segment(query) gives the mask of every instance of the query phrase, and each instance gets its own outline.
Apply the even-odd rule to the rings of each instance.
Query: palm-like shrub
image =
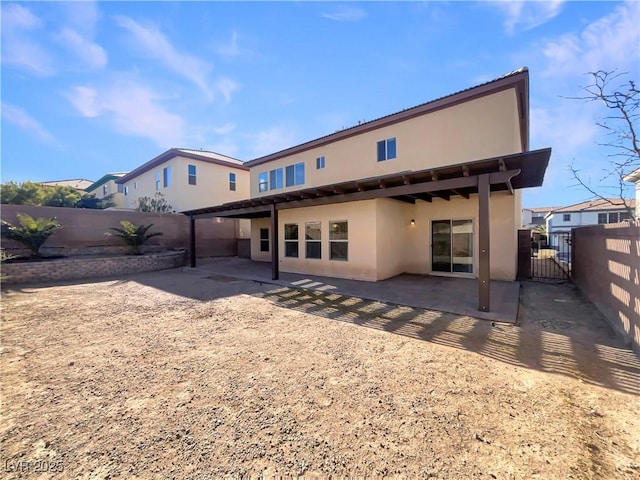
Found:
[[[15,240],[23,244],[31,250],[33,257],[40,258],[40,248],[51,235],[62,227],[60,223],[54,218],[39,218],[35,219],[29,215],[22,213],[17,213],[16,216],[20,225],[17,226],[2,220],[1,231],[1,236],[8,239]]]
[[[107,232],[106,235],[112,235],[121,237],[131,248],[131,254],[136,255],[141,255],[142,253],[139,247],[144,244],[151,238],[157,236],[162,235],[162,232],[146,233],[154,224],[136,226],[135,224],[126,220],[120,222],[122,228],[111,227],[110,229],[115,231],[116,233]]]

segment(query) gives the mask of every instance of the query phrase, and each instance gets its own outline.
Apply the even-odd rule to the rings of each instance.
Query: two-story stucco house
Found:
[[[549,244],[554,247],[561,247],[561,237],[563,238],[574,228],[583,226],[623,222],[632,218],[622,199],[611,198],[609,199],[598,199],[582,202],[564,207],[555,209],[547,214],[545,218],[549,240]],[[635,209],[635,200],[626,200],[631,209]]]
[[[119,173],[108,173],[92,184],[85,189],[86,192],[95,195],[96,198],[101,200],[108,196],[113,203],[114,203],[116,207],[125,207],[124,190],[123,185],[116,183],[116,180],[126,175],[126,172],[121,172]]]
[[[212,152],[196,150],[172,148],[133,170],[116,181],[124,194],[124,207],[134,209],[138,207],[138,200],[142,197],[152,198],[159,192],[176,212],[245,199],[249,196],[249,169],[239,160]]]
[[[523,68],[487,83],[307,142],[248,162],[251,194],[248,200],[188,211],[194,227],[197,219],[212,216],[251,218],[251,255],[254,260],[271,261],[274,279],[282,271],[374,281],[409,273],[479,278],[480,310],[488,310],[489,284],[491,279],[513,280],[516,276],[517,232],[521,225],[521,189],[541,185],[550,155],[550,149],[529,151],[528,69]]]
[[[624,177],[624,181],[629,182],[635,183],[635,218],[640,220],[640,167],[630,173]]]

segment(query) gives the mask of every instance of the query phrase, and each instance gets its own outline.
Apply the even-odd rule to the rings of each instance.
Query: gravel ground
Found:
[[[605,478],[640,478],[640,360],[621,345],[595,312],[569,285],[524,284],[519,327],[331,294],[264,285],[217,276],[210,277],[174,270],[112,280],[3,291],[1,331],[2,405],[0,431],[2,467],[7,478],[159,478],[200,479],[224,477],[396,477],[504,479]]]

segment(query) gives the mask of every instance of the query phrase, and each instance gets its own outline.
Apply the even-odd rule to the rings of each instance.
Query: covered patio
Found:
[[[269,263],[253,261],[236,257],[200,258],[197,271],[207,278],[227,282],[246,280],[290,288],[311,290],[418,308],[446,312],[494,321],[514,324],[517,320],[520,282],[491,281],[492,308],[490,312],[477,311],[477,280],[473,279],[404,274],[385,280],[374,282],[289,273],[282,272],[277,280],[271,279],[271,268]]]
[[[497,306],[492,304],[492,299],[500,305],[501,295],[491,284],[501,285],[490,278],[490,224],[491,192],[507,191],[513,195],[513,190],[541,186],[550,157],[551,148],[537,150],[485,159],[421,171],[409,171],[396,174],[286,192],[183,212],[190,217],[191,233],[191,267],[196,267],[195,235],[197,219],[213,217],[248,218],[270,218],[272,234],[270,240],[271,266],[271,281],[280,280],[279,257],[278,212],[287,209],[342,203],[380,198],[389,198],[414,204],[418,201],[431,202],[435,197],[448,201],[455,195],[468,200],[472,194],[478,196],[478,232],[479,242],[477,279],[459,279],[475,286],[476,306],[473,310],[473,314],[497,312]],[[421,290],[413,292],[412,297],[425,297],[424,285]],[[331,278],[335,284],[341,280]],[[373,283],[362,282],[369,286]]]

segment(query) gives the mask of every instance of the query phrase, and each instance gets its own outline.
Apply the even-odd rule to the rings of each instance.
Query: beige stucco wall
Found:
[[[130,180],[125,183],[128,188],[128,193],[125,197],[125,208],[137,208],[137,199],[144,196],[153,197],[157,191],[161,193],[176,212],[217,205],[224,203],[246,199],[249,195],[249,175],[247,171],[230,167],[177,156]],[[189,185],[188,180],[188,165],[196,165],[196,185]],[[171,185],[163,188],[163,168],[171,166]],[[236,174],[236,191],[229,190],[229,176],[232,172]],[[156,172],[160,172],[161,185],[159,191],[155,188]]]
[[[454,197],[449,201],[434,199],[432,203],[421,201],[411,204],[389,199],[383,199],[283,210],[279,212],[279,263],[281,271],[373,281],[388,278],[404,272],[408,273],[431,274],[431,224],[432,220],[459,219],[471,219],[473,223],[474,259],[474,273],[452,275],[476,277],[478,269],[478,207],[477,196],[473,195],[469,200]],[[491,278],[497,280],[514,280],[516,275],[517,239],[518,218],[515,212],[521,209],[520,196],[501,192],[491,194],[491,228]],[[329,260],[329,222],[346,219],[349,223],[349,262]],[[305,259],[304,223],[320,220],[322,231],[322,259]],[[300,233],[299,258],[284,258],[284,223],[298,223]],[[271,261],[271,252],[259,252],[259,228],[270,228],[270,219],[252,219],[252,259],[260,261]],[[410,225],[410,219],[415,219],[415,226]]]
[[[101,199],[109,195],[113,195],[112,201],[114,202],[116,207],[125,207],[125,201],[124,194],[118,192],[118,187],[114,180],[109,180],[109,181],[88,193],[95,195],[96,198]],[[102,187],[106,187],[106,193],[104,188]]]
[[[347,181],[390,174],[410,170],[420,170],[497,156],[521,152],[516,89],[510,89],[355,136],[284,158],[251,167],[251,196],[256,197],[310,187],[326,185]],[[305,162],[305,184],[258,193],[258,174],[277,168],[283,168],[300,162]],[[377,142],[393,137],[397,140],[397,158],[377,163]],[[315,161],[318,156],[326,156],[326,168],[317,170]]]

